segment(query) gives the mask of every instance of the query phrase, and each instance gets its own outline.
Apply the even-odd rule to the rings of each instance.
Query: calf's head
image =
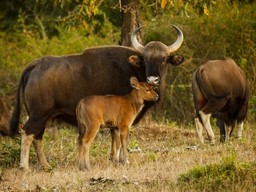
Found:
[[[131,77],[130,79],[130,83],[133,88],[137,90],[138,97],[144,100],[149,101],[157,101],[158,99],[158,95],[148,83],[144,82],[139,82],[136,77]]]
[[[178,37],[177,39],[172,45],[168,46],[158,41],[152,41],[148,43],[148,44],[144,46],[139,43],[136,37],[136,33],[143,27],[140,27],[134,30],[131,34],[131,41],[132,45],[136,50],[142,54],[146,70],[147,82],[152,85],[156,85],[160,84],[161,79],[167,71],[166,66],[167,68],[167,63],[169,63],[175,66],[176,66],[182,63],[184,59],[184,57],[180,55],[171,55],[180,48],[183,42],[183,34],[181,30],[176,26],[175,25],[171,25],[177,32],[178,33]]]

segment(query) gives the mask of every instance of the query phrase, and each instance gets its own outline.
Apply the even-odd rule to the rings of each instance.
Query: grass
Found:
[[[221,160],[221,162],[204,166],[198,166],[194,168],[185,174],[181,174],[178,180],[178,185],[183,188],[191,191],[192,189],[196,191],[198,190],[205,189],[205,191],[238,191],[236,190],[243,191],[256,191],[256,166],[255,162],[238,163],[235,155],[230,155]]]
[[[244,134],[244,138],[240,141],[233,138],[226,144],[217,143],[214,147],[207,144],[202,145],[198,145],[198,140],[194,129],[182,127],[175,125],[150,124],[152,125],[140,125],[136,127],[132,127],[130,131],[129,146],[132,150],[129,154],[130,165],[115,165],[108,160],[110,149],[110,143],[111,137],[108,129],[102,129],[93,143],[91,149],[90,157],[92,166],[92,170],[83,172],[78,169],[77,133],[73,128],[65,127],[59,130],[55,139],[52,129],[47,129],[44,137],[45,151],[48,159],[53,169],[47,172],[41,170],[32,146],[30,160],[31,172],[27,173],[22,172],[18,167],[19,163],[19,149],[20,139],[14,140],[6,138],[1,138],[0,155],[1,170],[0,171],[0,191],[109,191],[235,191],[255,191],[256,182],[255,167],[256,158],[255,154],[256,144],[256,130],[247,125]],[[192,145],[197,146],[196,150],[187,147]],[[215,129],[216,137],[219,130]]]

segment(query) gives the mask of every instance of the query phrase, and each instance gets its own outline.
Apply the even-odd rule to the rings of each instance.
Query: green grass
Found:
[[[238,163],[235,156],[231,155],[223,158],[220,163],[217,163],[204,166],[198,166],[189,171],[188,173],[180,175],[178,179],[178,186],[185,190],[189,190],[200,191],[202,190],[207,191],[255,191],[256,187],[256,162],[246,162]]]

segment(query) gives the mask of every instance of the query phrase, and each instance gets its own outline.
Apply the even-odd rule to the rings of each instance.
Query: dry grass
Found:
[[[16,159],[10,167],[4,160],[4,154],[0,155],[1,170],[0,177],[0,191],[182,191],[182,186],[176,186],[177,179],[180,175],[187,172],[195,167],[208,165],[219,162],[224,158],[235,153],[237,162],[256,162],[255,150],[256,146],[256,131],[247,126],[244,132],[244,139],[238,141],[232,137],[228,144],[222,144],[218,143],[214,146],[205,145],[201,145],[195,150],[186,148],[192,146],[199,144],[194,129],[172,126],[152,124],[147,126],[143,125],[131,128],[129,146],[132,152],[129,155],[130,165],[115,165],[108,160],[110,145],[110,135],[107,129],[102,130],[98,135],[92,146],[91,157],[92,170],[88,172],[79,171],[78,166],[77,134],[71,129],[61,129],[56,140],[52,139],[52,132],[48,130],[45,137],[45,148],[49,161],[53,168],[48,173],[41,170],[37,162],[35,155],[33,154],[30,162],[31,168],[31,172],[27,173],[22,172],[18,167],[18,163]],[[16,147],[12,140],[2,138],[0,141],[2,146],[8,144]],[[215,133],[219,132],[216,128]]]

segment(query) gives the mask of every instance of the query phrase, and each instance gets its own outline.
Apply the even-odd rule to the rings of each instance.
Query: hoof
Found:
[[[213,146],[215,145],[215,142],[214,141],[210,141],[210,145]]]
[[[225,143],[226,142],[226,138],[223,134],[220,138],[220,142],[223,143]]]
[[[19,169],[25,172],[31,172],[30,168],[29,167],[25,167],[21,165],[20,164]]]
[[[51,172],[49,171],[53,170],[53,167],[49,166],[51,165],[44,166],[46,165],[42,166],[43,171],[47,172]]]
[[[91,167],[90,166],[80,165],[79,168],[80,171],[90,171],[91,169]]]
[[[127,159],[125,160],[120,160],[120,162],[121,164],[126,165],[130,164],[129,160]]]

